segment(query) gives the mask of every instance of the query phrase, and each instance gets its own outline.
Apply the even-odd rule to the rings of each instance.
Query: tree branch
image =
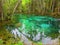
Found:
[[[21,1],[22,0],[18,0],[13,10],[11,20],[13,17],[13,15],[16,10],[16,9]]]

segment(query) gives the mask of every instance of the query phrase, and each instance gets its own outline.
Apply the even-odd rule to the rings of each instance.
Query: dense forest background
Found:
[[[3,22],[7,20],[7,21],[11,20],[14,16],[14,14],[30,14],[43,15],[51,16],[56,18],[60,18],[60,0],[55,1],[57,0],[0,0],[0,25],[2,21],[3,21]]]
[[[8,45],[11,45],[11,43],[13,39],[13,43],[15,43],[15,39],[12,38],[14,36],[10,32],[6,31],[6,25],[8,26],[8,25],[12,25],[13,24],[15,27],[19,27],[22,24],[18,23],[18,20],[17,20],[19,17],[15,17],[15,14],[24,14],[29,16],[29,15],[32,15],[33,14],[38,16],[50,16],[58,19],[60,18],[60,0],[0,0],[0,38],[2,38],[5,41],[5,39],[9,41],[6,42],[7,44],[6,45],[8,44]],[[18,40],[16,42],[19,41],[19,38],[17,39],[16,40]],[[11,38],[10,40],[9,38]],[[10,41],[10,43],[8,43]],[[13,26],[12,26],[13,27]],[[4,32],[4,33],[3,33]],[[7,32],[7,33],[6,32]],[[7,38],[8,38],[8,39]],[[5,42],[4,42],[5,43]],[[21,45],[22,45],[22,44]]]

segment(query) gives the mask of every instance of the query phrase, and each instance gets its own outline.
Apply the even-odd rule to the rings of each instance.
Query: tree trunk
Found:
[[[3,20],[3,16],[2,7],[2,0],[0,0],[0,21]]]

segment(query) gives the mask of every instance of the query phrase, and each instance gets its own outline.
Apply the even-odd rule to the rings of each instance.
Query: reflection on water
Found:
[[[22,34],[17,30],[19,29],[16,29],[11,31],[12,33],[12,35],[13,33],[16,39],[18,34],[18,38],[19,36],[21,40],[19,41],[21,41],[26,45],[32,45],[32,42]],[[59,45],[59,39],[57,38],[53,40],[49,37],[45,37],[47,38],[43,37],[42,40],[42,44],[44,45],[48,44],[49,45]],[[40,34],[39,32],[36,36],[36,37],[33,38],[33,40],[39,40],[40,38]]]

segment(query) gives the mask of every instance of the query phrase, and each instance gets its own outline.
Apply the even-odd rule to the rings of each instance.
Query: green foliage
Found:
[[[25,11],[28,9],[27,6],[27,5],[31,3],[31,0],[22,0],[22,10]]]
[[[26,19],[28,17],[24,14],[25,15],[21,14],[14,14],[12,21],[14,24],[15,22],[15,24],[20,22],[20,19]]]
[[[3,40],[0,40],[0,45],[22,45],[24,44],[20,41],[16,42],[17,43],[13,43],[9,41],[6,42],[5,40],[6,44],[3,43]]]
[[[29,1],[31,0],[22,0],[22,5],[24,5],[25,7],[26,3],[27,3],[31,2]]]
[[[18,0],[5,0],[3,4],[3,8],[4,14],[8,15],[11,14],[14,8],[17,1]]]
[[[22,45],[24,44],[20,41],[19,41],[15,44],[13,45]]]
[[[1,40],[0,38],[0,44],[4,43],[3,42],[2,38]]]
[[[42,42],[38,42],[38,45],[42,45]]]
[[[17,0],[4,0],[2,3],[2,7],[3,11],[2,9],[3,13],[3,16],[4,20],[10,20],[11,18],[12,13],[15,7]]]

